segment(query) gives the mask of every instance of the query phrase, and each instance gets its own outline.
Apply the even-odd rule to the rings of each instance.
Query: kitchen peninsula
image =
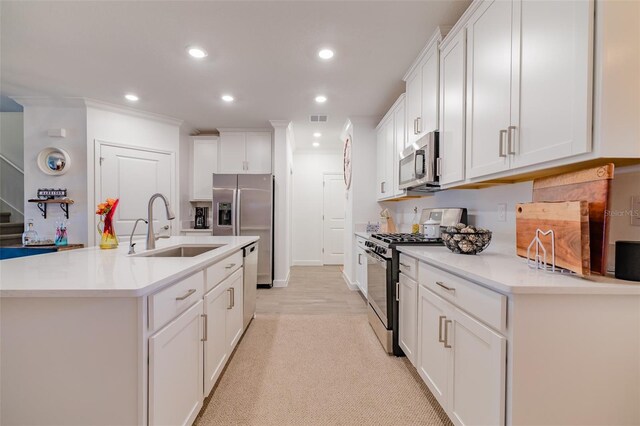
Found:
[[[114,250],[101,250],[96,247],[38,256],[36,262],[23,258],[3,261],[0,291],[2,315],[2,402],[0,422],[4,424],[114,424],[123,425],[146,424],[191,424],[221,373],[248,324],[243,324],[243,275],[256,268],[243,268],[243,249],[252,250],[259,237],[175,237],[158,241],[156,249],[128,256],[126,244]]]

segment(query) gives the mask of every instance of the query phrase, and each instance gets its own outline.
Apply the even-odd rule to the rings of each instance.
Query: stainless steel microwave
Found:
[[[438,132],[429,132],[403,151],[399,163],[399,188],[419,192],[434,192],[440,190],[437,167],[438,159]]]

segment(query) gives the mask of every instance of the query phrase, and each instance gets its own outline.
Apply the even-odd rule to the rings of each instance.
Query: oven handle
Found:
[[[366,250],[365,252],[369,258],[373,260],[378,263],[386,270],[387,266],[387,261],[383,258],[377,254],[370,250]]]

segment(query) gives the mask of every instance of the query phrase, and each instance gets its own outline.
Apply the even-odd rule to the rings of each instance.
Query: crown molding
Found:
[[[274,130],[271,128],[223,128],[219,127],[217,128],[218,132],[271,132]]]
[[[274,128],[284,128],[288,127],[291,122],[290,120],[269,120],[269,121],[273,127]]]
[[[133,108],[88,98],[84,98],[87,108],[91,108],[133,116],[139,118],[147,119],[164,123],[176,126],[182,126],[183,120],[155,113],[148,112]]]
[[[77,97],[55,97],[33,96],[10,96],[11,99],[24,107],[53,107],[76,108],[86,108],[85,98]]]

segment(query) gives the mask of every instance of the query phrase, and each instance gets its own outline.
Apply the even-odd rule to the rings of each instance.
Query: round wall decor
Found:
[[[61,175],[67,172],[70,166],[71,159],[67,152],[60,148],[49,147],[42,150],[39,154],[37,159],[37,163],[41,171],[49,175]]]

